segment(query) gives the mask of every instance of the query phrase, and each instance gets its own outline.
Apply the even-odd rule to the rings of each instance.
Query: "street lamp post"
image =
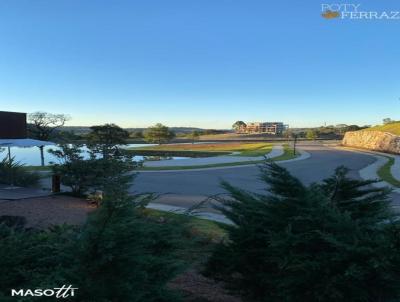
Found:
[[[297,135],[295,134],[293,134],[293,154],[296,155],[296,149],[297,139]]]

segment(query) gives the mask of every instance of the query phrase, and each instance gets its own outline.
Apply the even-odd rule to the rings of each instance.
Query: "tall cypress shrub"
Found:
[[[227,282],[230,287],[252,301],[285,302],[305,301],[309,302],[364,301],[397,301],[400,297],[400,242],[398,217],[389,207],[389,191],[385,189],[377,189],[370,186],[373,182],[350,179],[347,176],[348,169],[341,167],[335,170],[334,175],[321,183],[305,186],[285,169],[273,163],[268,163],[261,170],[261,178],[265,183],[268,194],[262,195],[251,193],[233,186],[225,182],[223,186],[229,194],[229,198],[218,200],[223,204],[220,209],[234,224],[226,227],[230,239],[219,245],[208,262],[206,273]]]

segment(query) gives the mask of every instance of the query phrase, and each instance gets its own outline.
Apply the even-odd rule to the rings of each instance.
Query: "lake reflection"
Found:
[[[11,154],[15,159],[23,164],[31,166],[40,166],[41,162],[40,155],[40,151],[38,147],[21,148],[15,147],[11,147]],[[45,146],[44,148],[45,164],[48,165],[52,162],[58,163],[58,159],[47,151],[51,149],[56,150],[60,148],[56,146]],[[125,148],[130,147],[153,146],[149,144],[128,144],[124,146]],[[7,148],[1,148],[2,152],[0,152],[0,159],[2,159],[8,155]],[[136,161],[143,160],[143,156],[135,156],[132,158]],[[88,154],[86,152],[83,154],[85,158],[88,158]],[[86,146],[81,149],[86,149]]]

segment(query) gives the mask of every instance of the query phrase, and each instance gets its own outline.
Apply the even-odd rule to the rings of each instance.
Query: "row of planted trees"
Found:
[[[87,135],[81,136],[74,135],[73,133],[64,131],[62,130],[66,122],[70,120],[70,116],[63,114],[56,114],[44,112],[35,112],[28,115],[28,133],[30,137],[41,140],[46,141],[53,139],[59,141],[67,141],[69,142],[77,140],[90,140],[93,132],[100,133],[112,132],[117,135],[126,138],[132,136],[138,138],[142,138],[149,142],[156,143],[163,143],[167,142],[175,137],[175,133],[166,126],[160,123],[154,125],[149,127],[143,131],[131,133],[113,124],[106,124],[102,126],[96,126],[90,127],[91,132]]]
[[[28,115],[28,135],[32,138],[45,141],[54,140],[60,143],[70,143],[78,141],[85,142],[93,147],[100,145],[100,148],[106,149],[108,145],[114,145],[117,143],[124,143],[131,135],[131,133],[114,124],[107,124],[90,127],[90,132],[84,136],[79,136],[69,132],[62,131],[61,129],[70,118],[68,115],[62,114],[55,114],[44,112],[35,112]],[[167,143],[175,137],[175,133],[166,126],[159,123],[150,127],[144,131],[139,133],[134,133],[134,137],[142,139],[150,143],[156,143],[158,144]],[[42,145],[40,148],[42,166],[44,166],[44,149]],[[193,135],[197,138],[197,133]]]

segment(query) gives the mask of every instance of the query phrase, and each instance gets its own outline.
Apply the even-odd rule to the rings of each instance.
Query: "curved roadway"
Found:
[[[190,170],[177,171],[143,172],[139,173],[131,190],[138,192],[153,192],[165,194],[155,202],[184,207],[189,207],[211,195],[225,192],[220,186],[220,181],[225,180],[232,184],[241,188],[255,192],[261,192],[265,189],[265,185],[258,179],[259,175],[259,171],[256,166],[246,167],[237,166],[224,169],[188,171]],[[299,148],[310,153],[311,157],[307,159],[298,161],[294,161],[280,164],[306,184],[319,181],[332,175],[336,167],[343,165],[350,169],[350,177],[359,178],[358,171],[376,160],[374,157],[369,155],[340,150],[321,145],[313,144],[299,144]],[[400,202],[400,194],[393,194],[393,198],[396,203]]]

